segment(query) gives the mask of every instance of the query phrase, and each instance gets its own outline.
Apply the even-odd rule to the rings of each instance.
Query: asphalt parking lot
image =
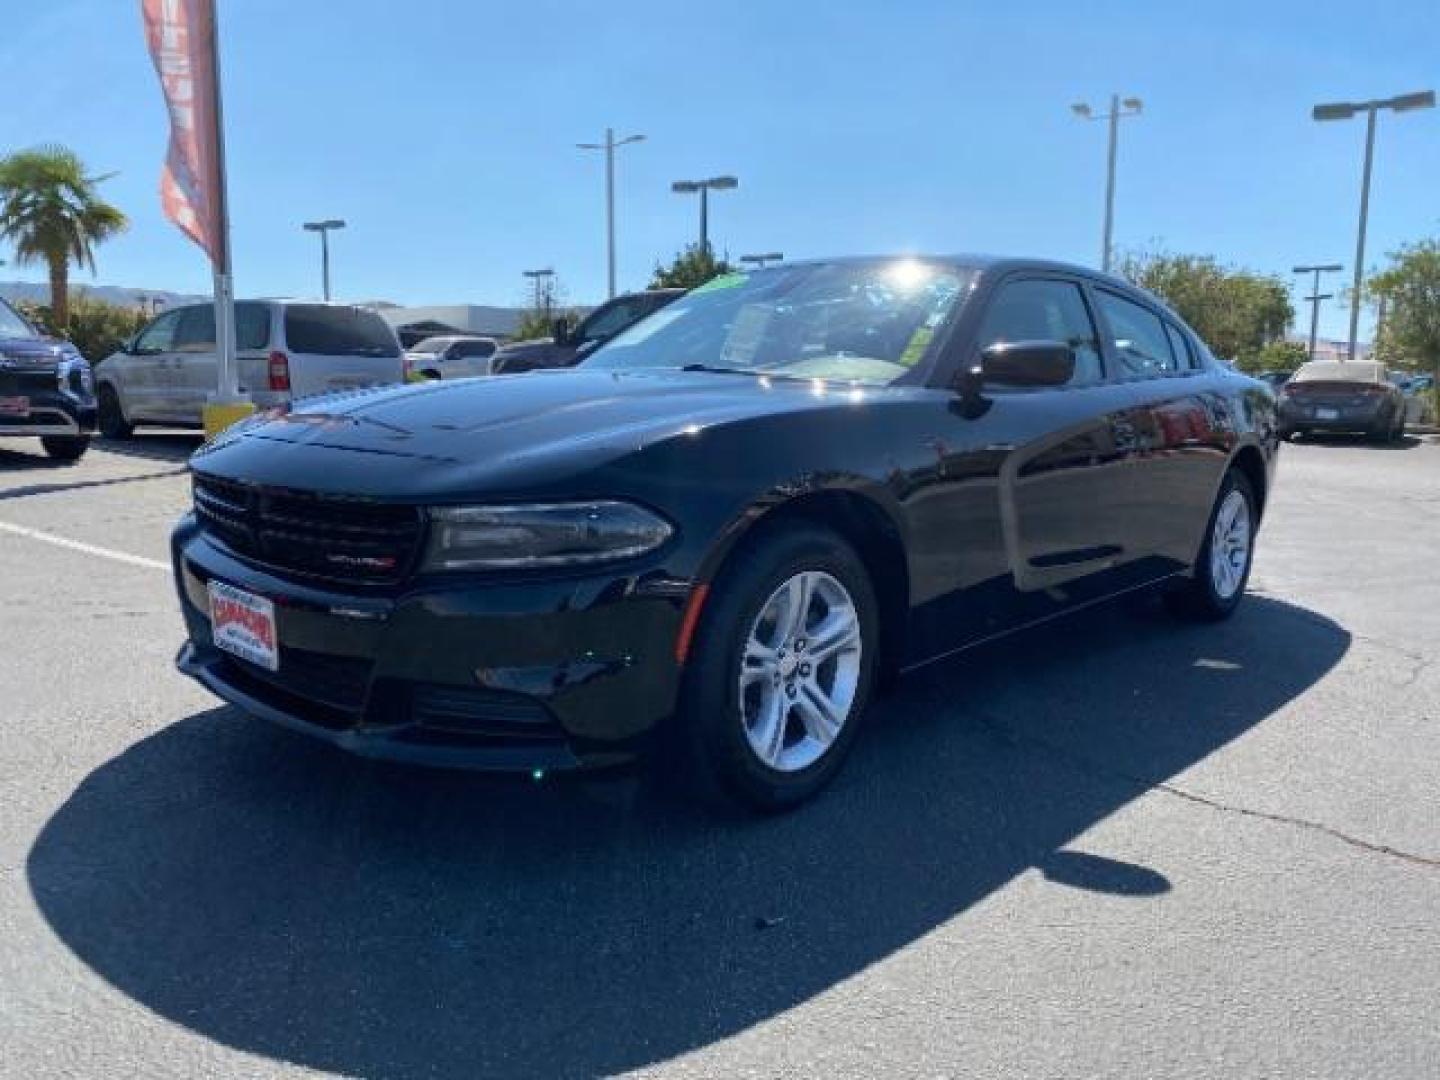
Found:
[[[357,761],[227,710],[171,668],[182,633],[165,565],[168,528],[187,503],[187,435],[153,435],[97,448],[76,467],[53,466],[22,442],[0,442],[0,1044],[3,1075],[144,1075],[583,1076],[633,1071],[671,1076],[1440,1076],[1440,573],[1440,436],[1412,437],[1392,448],[1331,439],[1285,447],[1247,605],[1224,627],[1179,625],[1151,604],[1099,610],[927,671],[882,701],[848,770],[827,795],[786,818],[721,819],[664,796],[635,776],[535,783],[426,772]]]

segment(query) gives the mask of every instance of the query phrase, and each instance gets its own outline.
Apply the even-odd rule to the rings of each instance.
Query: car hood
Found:
[[[429,498],[452,492],[507,490],[559,482],[670,439],[692,435],[708,427],[787,412],[852,405],[873,391],[830,390],[807,381],[756,378],[746,375],[652,371],[628,373],[566,369],[484,379],[429,383],[327,396],[304,401],[282,416],[260,416],[231,429],[196,454],[195,467],[256,482],[382,497]]]
[[[78,357],[78,353],[69,342],[58,339],[42,337],[0,338],[0,365],[33,367],[54,364],[64,359]]]

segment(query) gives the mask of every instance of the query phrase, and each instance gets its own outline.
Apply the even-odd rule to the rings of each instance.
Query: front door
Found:
[[[1116,590],[1149,573],[1146,549],[1135,541],[1131,516],[1135,458],[1148,435],[1150,415],[1132,387],[1111,380],[1091,304],[1079,281],[1062,276],[1026,276],[1007,279],[992,292],[967,350],[966,363],[973,363],[990,344],[1054,340],[1070,345],[1077,359],[1071,381],[1062,387],[1026,389],[986,386],[989,410],[974,419],[952,412],[939,441],[941,476],[917,493],[910,506],[916,615],[912,661],[993,635]]]
[[[172,358],[176,332],[183,309],[166,312],[158,317],[136,337],[131,352],[124,357],[119,373],[122,397],[128,420],[168,420],[162,389],[168,375],[167,366]]]
[[[168,372],[168,383],[170,418],[181,423],[202,423],[205,403],[217,387],[218,369],[214,312],[213,304],[185,308],[178,328],[173,356]]]

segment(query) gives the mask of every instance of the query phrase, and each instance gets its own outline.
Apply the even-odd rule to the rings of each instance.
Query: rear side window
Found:
[[[1120,376],[1149,376],[1174,372],[1180,364],[1172,350],[1165,326],[1159,316],[1143,306],[1106,290],[1096,290],[1097,302],[1109,327],[1112,344],[1121,367]]]
[[[488,341],[477,341],[475,342],[461,343],[456,350],[458,356],[465,357],[483,358],[491,356],[496,350],[495,343]]]
[[[982,350],[994,344],[1041,341],[1062,342],[1075,350],[1076,362],[1071,384],[1082,385],[1099,381],[1103,375],[1097,335],[1081,291],[1074,283],[1059,280],[1035,279],[1008,282],[1002,285],[985,314],[979,334],[979,345]]]
[[[1179,369],[1192,368],[1196,366],[1195,357],[1187,339],[1177,327],[1166,321],[1165,326],[1177,364]]]
[[[285,335],[288,346],[292,352],[328,355],[383,356],[399,356],[398,344],[388,326],[378,314],[369,309],[331,305],[312,305],[286,305],[285,312]]]
[[[258,351],[268,348],[270,335],[270,309],[266,304],[253,302],[240,302],[235,305],[236,335],[236,346],[238,351]]]

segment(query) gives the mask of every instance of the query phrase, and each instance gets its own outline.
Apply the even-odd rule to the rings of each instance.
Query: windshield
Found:
[[[902,377],[922,359],[936,331],[972,280],[972,270],[902,258],[889,261],[806,264],[719,276],[630,328],[585,360],[584,367],[607,369],[674,368],[727,371],[883,385]]]
[[[11,308],[7,302],[0,300],[0,339],[9,339],[30,338],[35,336],[35,332],[21,316]]]
[[[1382,377],[1380,365],[1368,362],[1355,361],[1351,362],[1315,362],[1304,364],[1296,372],[1291,381],[1298,382],[1325,381],[1366,382],[1380,382]]]

